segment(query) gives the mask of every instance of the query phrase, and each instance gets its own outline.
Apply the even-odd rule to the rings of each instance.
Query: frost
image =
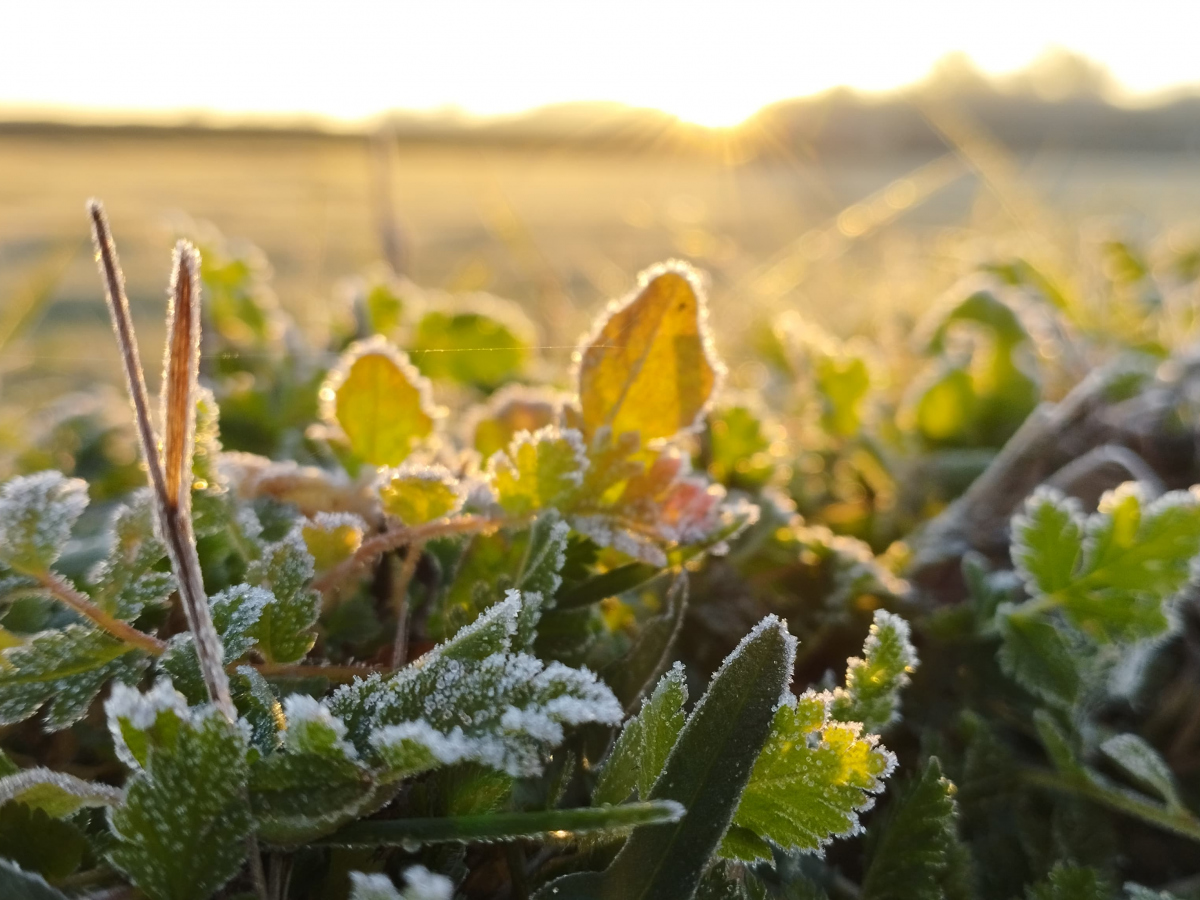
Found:
[[[414,526],[457,513],[462,507],[467,495],[466,489],[447,468],[439,464],[417,464],[406,462],[396,469],[381,469],[376,482],[384,512],[399,519],[405,525]]]
[[[347,731],[345,723],[330,712],[328,708],[309,695],[293,694],[284,699],[283,708],[286,725],[284,745],[289,751],[300,753],[306,752],[326,755],[333,753],[352,759],[357,757],[357,748],[344,740]]]
[[[758,759],[733,819],[735,825],[760,839],[757,845],[744,837],[723,847],[722,854],[742,859],[771,856],[767,841],[793,851],[820,852],[833,838],[853,836],[863,831],[858,815],[872,808],[877,794],[896,765],[896,756],[879,744],[876,734],[863,735],[859,722],[842,723],[831,718],[832,694],[809,691],[797,698],[791,694],[775,713],[770,736]]]
[[[252,633],[264,655],[272,662],[294,662],[304,657],[315,642],[315,636],[310,630],[317,620],[319,612],[319,596],[308,587],[315,572],[314,560],[306,545],[301,527],[296,527],[281,540],[264,546],[261,558],[251,563],[246,572],[247,582],[269,588],[274,598],[264,609]]]
[[[182,722],[190,721],[191,714],[186,697],[176,690],[169,679],[161,678],[145,694],[123,683],[116,684],[104,706],[109,728],[117,757],[133,771],[145,765],[147,744],[142,734],[157,726],[160,716],[167,714]]]
[[[586,669],[573,669],[555,661],[547,665],[535,657],[511,651],[540,597],[513,591],[450,640],[386,680],[375,677],[341,688],[329,701],[330,710],[347,721],[351,737],[363,753],[371,752],[402,769],[429,767],[433,762],[472,760],[515,776],[540,772],[543,753],[562,740],[564,727],[591,722],[615,724],[622,719],[622,710],[611,690]]]
[[[516,434],[506,451],[497,451],[488,461],[487,472],[501,506],[510,514],[521,515],[554,506],[561,506],[582,485],[589,462],[582,435],[576,430],[547,426],[532,433],[525,431]]]
[[[69,538],[74,524],[88,504],[87,485],[81,479],[67,478],[59,472],[50,470],[15,478],[0,487],[0,560],[19,572],[36,575],[46,572],[58,558]]]
[[[103,686],[112,679],[131,682],[138,680],[146,665],[145,654],[131,646],[106,634],[83,625],[72,624],[58,631],[46,631],[36,635],[24,644],[12,647],[0,653],[0,724],[12,724],[28,718],[44,704],[49,704],[42,726],[52,731],[67,727],[82,717]]]
[[[399,892],[386,875],[350,872],[351,886],[350,900],[451,900],[453,893],[453,884],[449,879],[417,865],[406,870],[404,874],[406,887]]]
[[[45,810],[51,817],[63,817],[85,807],[109,806],[120,802],[123,796],[120,790],[104,784],[85,781],[74,776],[39,767],[18,772],[0,779],[0,807],[11,801],[25,804],[31,808]]]
[[[909,624],[902,618],[885,610],[877,610],[863,649],[863,658],[856,657],[847,660],[846,685],[833,692],[833,717],[839,720],[861,722],[867,731],[877,732],[893,723],[898,716],[899,692],[910,682],[910,674],[918,664],[916,652],[911,642]]]

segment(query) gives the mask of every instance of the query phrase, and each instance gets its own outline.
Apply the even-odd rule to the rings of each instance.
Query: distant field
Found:
[[[686,257],[712,273],[717,333],[730,344],[756,313],[794,307],[843,335],[878,325],[880,310],[919,311],[964,269],[975,237],[1020,241],[1029,223],[1016,221],[990,188],[951,154],[937,162],[926,156],[851,162],[797,155],[761,162],[728,165],[713,157],[648,150],[642,153],[400,144],[389,152],[391,211],[402,229],[408,273],[417,283],[454,290],[487,290],[519,300],[543,327],[548,359],[558,360],[603,299],[625,292],[639,268],[666,256]],[[147,344],[156,339],[173,229],[193,220],[209,220],[228,237],[249,240],[267,252],[280,302],[308,328],[320,329],[329,317],[337,281],[380,260],[379,214],[385,191],[378,146],[363,137],[54,129],[0,133],[0,330],[42,285],[48,299],[3,352],[0,387],[5,404],[31,402],[92,378],[114,379],[115,363],[87,238],[83,201],[94,194],[107,203]],[[1115,215],[1139,233],[1187,222],[1200,211],[1200,165],[1183,154],[1099,155],[1059,152],[1014,162],[1023,208],[1053,223],[1060,252],[1070,252],[1081,222],[1095,215]],[[874,194],[874,206],[852,207]]]

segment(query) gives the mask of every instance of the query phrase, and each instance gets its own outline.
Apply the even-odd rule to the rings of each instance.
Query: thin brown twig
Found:
[[[98,258],[125,371],[141,447],[155,497],[160,535],[166,546],[195,645],[200,667],[210,698],[232,722],[237,716],[230,696],[228,679],[222,664],[222,645],[212,624],[190,519],[190,495],[195,387],[198,371],[199,331],[199,257],[195,250],[185,242],[177,244],[173,269],[164,378],[164,412],[167,435],[166,459],[160,456],[157,438],[150,418],[148,396],[121,271],[110,231],[101,203],[92,199],[88,204]],[[164,474],[164,462],[171,468]]]
[[[313,581],[312,588],[322,593],[326,593],[335,588],[356,571],[386,552],[415,543],[424,543],[434,538],[464,534],[483,534],[490,533],[508,524],[517,524],[517,520],[496,519],[474,515],[463,515],[418,526],[403,526],[391,529],[365,540],[351,557],[335,566]]]
[[[139,630],[127,623],[114,617],[98,606],[61,576],[51,571],[39,576],[40,586],[44,591],[89,620],[102,630],[123,641],[156,656],[160,655],[166,650],[166,644],[157,638]]]
[[[393,583],[392,588],[397,621],[390,662],[392,668],[399,668],[407,662],[407,655],[409,609],[407,600],[408,590],[423,550],[423,542],[415,541],[408,545],[401,568]]]

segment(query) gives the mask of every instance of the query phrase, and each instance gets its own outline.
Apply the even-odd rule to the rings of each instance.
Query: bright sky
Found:
[[[877,91],[919,80],[946,52],[964,51],[985,71],[1001,73],[1022,67],[1053,45],[1080,52],[1104,64],[1130,92],[1143,93],[1200,82],[1200,3],[1195,0],[1006,0],[892,0],[883,3],[860,0],[693,0],[684,3],[667,0],[425,0],[419,3],[396,0],[204,0],[194,3],[147,0],[0,0],[0,108],[111,111],[314,114],[352,121],[390,109],[435,109],[451,106],[481,114],[508,113],[561,101],[604,100],[663,109],[691,121],[714,125],[733,124],[767,103],[844,84]]]

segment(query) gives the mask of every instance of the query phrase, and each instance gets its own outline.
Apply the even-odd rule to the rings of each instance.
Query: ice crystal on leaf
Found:
[[[0,486],[0,560],[18,572],[36,575],[46,573],[58,558],[70,537],[73,526],[88,504],[87,485],[81,479],[68,478],[56,471],[44,471],[32,475],[15,478]]]
[[[349,723],[351,736],[361,751],[408,773],[416,766],[471,760],[515,776],[539,772],[544,753],[563,739],[564,727],[590,722],[617,723],[623,714],[613,693],[587,669],[574,669],[557,662],[547,664],[537,658],[512,650],[536,600],[514,591],[454,637],[417,662],[386,680],[375,678],[339,690],[330,701],[330,709]]]
[[[1035,603],[1044,608],[1060,608],[1069,622],[1097,641],[1130,641],[1156,635],[1168,628],[1167,605],[1195,576],[1197,559],[1200,554],[1200,495],[1195,491],[1173,491],[1151,501],[1137,484],[1129,483],[1104,495],[1097,512],[1085,518],[1076,502],[1046,488],[1033,493],[1013,523],[1013,559]]]
[[[265,545],[260,558],[251,563],[247,571],[247,582],[269,589],[274,599],[265,606],[252,633],[267,660],[275,662],[292,662],[303,658],[313,646],[316,637],[310,630],[316,622],[319,612],[319,597],[308,587],[315,571],[313,557],[308,551],[301,529],[292,530],[284,539]]]
[[[36,635],[26,643],[4,650],[0,657],[0,724],[12,724],[30,717],[44,704],[49,704],[43,723],[48,730],[61,730],[79,720],[106,683],[113,679],[128,682],[137,681],[147,665],[145,653],[105,633],[83,625],[74,624],[58,631],[46,631]]]
[[[114,841],[107,854],[111,863],[154,900],[205,900],[239,871],[246,854],[245,838],[252,824],[246,798],[247,774],[246,739],[242,731],[211,706],[189,708],[184,697],[163,680],[145,694],[118,684],[104,707],[121,756],[134,770],[126,786],[124,803],[110,810],[109,819]]]
[[[770,858],[770,848],[764,839],[788,850],[819,851],[834,837],[853,835],[861,829],[857,814],[870,808],[896,763],[894,755],[878,744],[875,735],[863,734],[860,724],[837,722],[831,715],[832,696],[810,691],[784,702],[775,714],[769,738],[758,759],[735,814],[733,828],[722,846],[722,855],[740,859]]]
[[[379,495],[385,513],[410,526],[421,525],[457,512],[461,507],[465,498],[464,488],[445,467],[439,465],[423,466],[405,464],[397,469],[381,471],[379,478]]]
[[[431,872],[421,866],[415,866],[408,869],[404,874],[406,885],[403,890],[398,890],[387,876],[379,874],[366,874],[357,871],[350,874],[351,882],[350,900],[450,900],[453,895],[453,884],[446,877]]]

